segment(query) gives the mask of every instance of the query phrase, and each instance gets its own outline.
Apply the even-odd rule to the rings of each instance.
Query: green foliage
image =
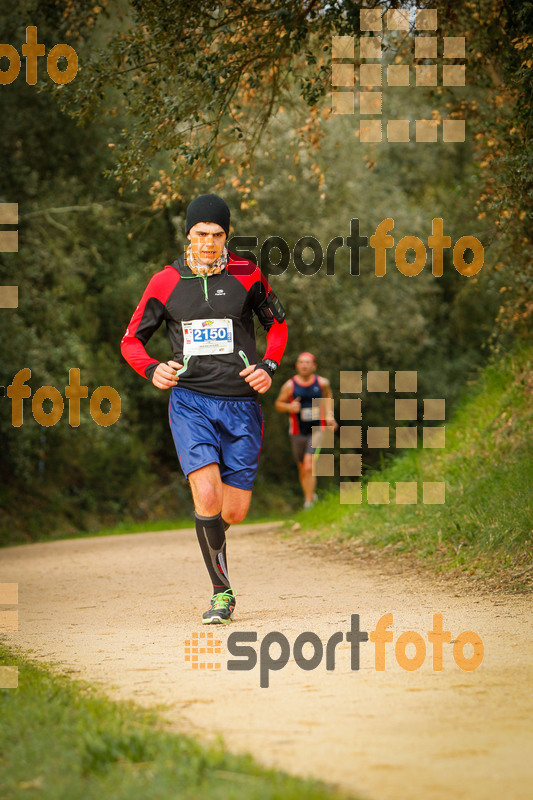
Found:
[[[0,255],[0,285],[19,284],[19,308],[1,311],[2,384],[7,386],[20,369],[30,367],[32,396],[41,385],[56,387],[64,397],[70,369],[79,369],[90,396],[99,385],[115,387],[122,399],[122,416],[115,426],[100,428],[89,415],[89,399],[81,401],[81,422],[79,428],[69,426],[68,403],[57,425],[46,428],[34,421],[30,400],[24,400],[23,426],[16,428],[11,425],[11,402],[5,399],[0,408],[3,454],[0,464],[2,519],[0,540],[4,543],[82,529],[119,517],[144,517],[160,511],[158,496],[152,501],[161,474],[166,480],[176,464],[170,450],[154,464],[154,457],[166,435],[164,409],[153,426],[151,403],[141,380],[124,364],[119,353],[119,341],[149,275],[163,264],[172,250],[172,234],[163,215],[154,216],[148,196],[119,195],[118,188],[101,175],[111,162],[107,139],[116,122],[80,128],[60,111],[55,90],[51,95],[20,80],[2,88],[2,107],[7,133],[1,142],[0,201],[19,202],[19,253]],[[24,24],[30,19],[37,24],[39,41],[58,43],[51,25],[55,17],[44,17],[40,4],[28,4],[28,18],[15,3],[8,14],[10,40],[16,42],[25,40]],[[130,401],[141,393],[148,410],[139,423]],[[177,501],[166,506],[174,511],[188,497],[183,480],[174,491]],[[81,60],[83,43],[77,46]]]
[[[114,427],[98,428],[84,399],[79,429],[68,426],[68,407],[55,427],[43,428],[32,419],[31,400],[24,400],[24,425],[12,427],[10,400],[0,400],[3,457],[0,464],[1,542],[5,543],[163,517],[182,517],[191,511],[189,489],[179,470],[167,422],[167,396],[134,373],[119,356],[119,340],[150,276],[180,254],[187,201],[201,191],[219,191],[230,203],[235,234],[259,236],[259,247],[271,234],[283,237],[292,248],[303,235],[315,235],[324,251],[333,237],[349,235],[351,218],[359,218],[362,235],[371,236],[381,220],[393,216],[395,244],[405,234],[428,240],[433,217],[441,217],[453,243],[462,235],[476,235],[485,246],[485,267],[475,278],[459,276],[446,252],[443,278],[432,278],[429,265],[416,279],[399,274],[390,249],[384,279],[373,275],[373,250],[361,248],[360,276],[351,274],[347,247],[337,250],[334,275],[299,273],[292,262],[286,273],[270,277],[289,315],[289,345],[271,393],[261,399],[267,430],[253,508],[256,514],[287,514],[301,498],[286,431],[287,419],[273,411],[273,399],[301,349],[312,349],[338,397],[338,372],[349,369],[417,369],[421,390],[446,398],[451,409],[465,380],[487,359],[490,337],[506,345],[525,330],[531,281],[528,219],[530,150],[526,145],[530,122],[530,4],[483,2],[437,3],[441,35],[468,35],[467,73],[473,81],[462,91],[384,95],[391,117],[400,117],[406,102],[418,119],[449,102],[449,114],[466,114],[470,133],[465,144],[360,145],[353,117],[327,116],[331,33],[359,36],[359,2],[232,2],[213,10],[207,3],[97,3],[80,0],[6,0],[4,40],[21,46],[29,20],[48,48],[65,40],[79,52],[80,72],[72,83],[60,88],[48,81],[41,58],[38,86],[31,87],[21,78],[1,90],[3,134],[0,144],[0,202],[19,202],[20,253],[0,255],[0,285],[19,284],[19,309],[1,311],[2,384],[8,385],[19,368],[30,367],[32,393],[45,384],[64,392],[70,368],[78,368],[90,395],[100,384],[115,387],[122,400],[122,415]],[[378,425],[388,412],[383,397],[363,396],[368,423]],[[164,360],[171,356],[163,329],[149,342],[149,353]],[[393,41],[386,41],[386,60],[394,59]],[[265,344],[263,329],[258,330],[259,351]]]
[[[464,278],[453,267],[450,250],[445,257],[443,278],[432,278],[429,248],[426,270],[415,278],[406,278],[396,268],[392,249],[387,252],[387,276],[378,279],[374,273],[374,252],[370,247],[360,249],[360,275],[351,274],[349,248],[341,247],[335,255],[335,275],[327,275],[325,262],[315,275],[300,274],[293,259],[284,274],[268,276],[288,312],[289,340],[286,355],[275,378],[278,387],[293,374],[297,353],[310,349],[318,359],[318,372],[330,378],[335,396],[339,396],[339,371],[365,369],[418,370],[420,391],[446,397],[451,408],[463,383],[489,354],[485,347],[498,306],[498,279],[491,270],[493,255],[488,249],[485,267],[477,278]],[[267,262],[261,260],[261,246],[270,235],[284,238],[293,253],[296,242],[303,236],[315,236],[325,255],[329,242],[338,236],[349,237],[351,218],[359,218],[361,234],[370,238],[380,221],[394,214],[394,244],[405,235],[417,235],[426,244],[437,209],[453,242],[469,233],[482,236],[463,191],[470,179],[469,169],[456,167],[460,147],[450,149],[442,144],[424,148],[413,142],[400,155],[386,144],[375,150],[377,165],[370,169],[364,161],[353,158],[357,152],[352,119],[332,118],[318,154],[309,154],[292,139],[297,116],[289,111],[279,115],[264,149],[255,160],[257,179],[241,177],[235,191],[244,188],[242,207],[234,213],[235,234],[258,233],[259,245],[254,249],[263,270]],[[289,447],[286,416],[276,413],[267,398],[262,401],[267,433],[261,472],[278,486],[280,475],[295,485],[296,470]],[[378,425],[388,412],[387,399],[373,393],[363,393],[366,424]],[[235,208],[239,197],[231,194],[236,178],[230,167],[221,174],[220,183]],[[313,182],[313,164],[325,174],[322,185]],[[436,157],[443,167],[437,174],[432,172]],[[349,163],[351,167],[339,178],[339,167]],[[421,179],[431,173],[431,184]],[[308,250],[303,256],[308,262],[312,256]]]
[[[533,514],[530,488],[533,478],[533,452],[531,395],[533,376],[531,370],[532,349],[528,347],[486,367],[475,386],[466,393],[456,414],[446,428],[446,448],[442,450],[418,450],[409,452],[368,476],[368,480],[389,482],[392,498],[396,482],[446,481],[446,501],[444,505],[423,505],[420,490],[417,505],[370,505],[365,500],[360,507],[339,505],[338,489],[329,498],[301,516],[300,520],[309,530],[320,530],[325,537],[338,536],[358,539],[360,545],[415,554],[442,568],[458,567],[467,571],[479,569],[482,573],[502,575],[507,567],[527,574],[533,552],[531,521]]]
[[[342,796],[317,782],[300,780],[275,771],[262,769],[250,757],[229,755],[219,746],[204,746],[191,738],[165,732],[161,721],[153,713],[143,712],[129,705],[112,703],[85,686],[61,678],[18,658],[13,657],[5,647],[0,647],[0,663],[19,667],[19,689],[0,689],[0,793],[7,798],[23,798],[34,792],[44,800],[67,798],[71,800],[135,800],[148,797],[158,800],[172,800],[178,796],[187,800],[202,797],[224,800],[242,798],[244,791],[250,800],[297,800],[302,797],[317,800]]]
[[[105,731],[99,733],[93,732],[83,734],[82,773],[87,774],[98,772],[103,772],[111,765],[121,761],[125,761],[133,763],[152,761],[155,755],[154,743],[149,741],[146,736],[137,731],[123,731],[118,734]]]

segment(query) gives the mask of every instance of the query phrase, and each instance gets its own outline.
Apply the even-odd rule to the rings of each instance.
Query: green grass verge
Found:
[[[221,746],[207,747],[191,738],[166,732],[155,713],[140,711],[131,705],[114,703],[100,696],[91,688],[51,674],[47,670],[22,660],[0,645],[0,664],[19,666],[19,689],[0,689],[0,797],[4,800],[33,797],[52,800],[165,800],[208,798],[212,800],[228,800],[246,797],[250,800],[323,800],[344,797],[318,782],[300,780],[278,771],[262,769],[251,757],[229,755]]]
[[[437,567],[479,571],[489,575],[511,567],[520,585],[521,572],[527,581],[533,577],[532,501],[533,469],[533,369],[533,348],[528,348],[507,357],[485,369],[474,386],[470,386],[451,422],[446,424],[446,448],[409,450],[369,476],[368,480],[389,482],[393,500],[396,482],[446,481],[446,502],[442,505],[423,504],[420,485],[417,505],[375,505],[367,503],[365,489],[361,505],[340,505],[338,489],[310,510],[296,516],[304,530],[318,532],[318,537],[355,538],[360,545],[412,554],[434,563]]]
[[[135,533],[152,532],[190,528],[194,525],[194,520],[190,518],[179,518],[177,519],[165,519],[140,522],[124,521],[111,526],[101,527],[94,530],[55,532],[50,533],[46,528],[40,535],[36,535],[29,541],[23,541],[7,539],[7,541],[0,541],[0,547],[6,547],[24,544],[32,544],[36,542],[50,542],[68,539],[80,539],[92,537],[130,534]]]
[[[103,536],[118,535],[147,532],[152,532],[190,528],[194,525],[194,521],[189,517],[181,517],[183,518],[166,519],[138,522],[124,521],[111,526],[103,527],[91,532],[86,532],[69,536],[68,538],[84,538],[90,536]]]
[[[74,536],[69,536],[69,538],[77,538],[89,536],[104,536],[146,532],[154,532],[166,530],[174,530],[194,527],[194,516],[186,518],[174,519],[167,519],[152,521],[148,521],[144,523],[135,523],[123,522],[111,527],[102,528],[92,533],[85,533]],[[255,516],[251,515],[245,520],[247,524],[278,522],[280,517],[260,515]]]
[[[178,518],[169,518],[140,522],[124,521],[111,526],[103,527],[88,531],[57,533],[51,536],[45,531],[41,536],[37,536],[30,542],[10,541],[0,542],[0,546],[13,546],[21,544],[30,544],[36,542],[49,542],[67,539],[80,539],[94,537],[120,535],[139,533],[189,529],[194,527],[194,516]],[[279,516],[251,515],[247,518],[246,523],[270,523],[279,521]]]

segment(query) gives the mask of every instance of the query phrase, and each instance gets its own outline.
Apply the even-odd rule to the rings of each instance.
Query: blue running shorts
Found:
[[[169,422],[181,467],[186,477],[192,472],[211,463],[218,463],[223,483],[245,490],[251,490],[257,473],[263,434],[263,418],[260,406],[254,398],[229,397],[209,395],[174,386],[171,391],[169,403]]]

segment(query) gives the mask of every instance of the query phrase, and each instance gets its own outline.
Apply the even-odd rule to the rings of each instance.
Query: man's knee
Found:
[[[214,492],[208,490],[204,493],[198,492],[193,495],[194,504],[196,513],[202,516],[214,516],[220,513],[221,509],[221,503]]]
[[[301,468],[302,472],[307,475],[311,474],[312,470],[312,458],[311,454],[306,454],[302,463]]]
[[[224,496],[222,514],[225,521],[229,524],[237,524],[243,521],[246,517],[249,509],[251,498],[251,491],[239,489],[225,484],[223,488]]]
[[[223,511],[224,520],[230,525],[238,524],[243,521],[246,517],[247,513],[247,509],[229,509]]]
[[[211,474],[203,474],[199,471],[190,474],[189,479],[191,486],[195,508],[197,512],[202,515],[214,515],[220,512],[222,503],[222,492],[221,487]]]

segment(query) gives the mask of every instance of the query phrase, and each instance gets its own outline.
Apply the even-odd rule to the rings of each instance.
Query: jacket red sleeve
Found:
[[[267,331],[266,337],[267,341],[267,347],[263,359],[271,359],[275,361],[279,364],[284,353],[288,337],[288,329],[285,320],[281,322],[274,318],[268,325],[263,324]],[[259,270],[259,280],[257,283],[260,289],[260,298],[264,298],[270,295],[275,296],[272,289],[263,274]]]
[[[266,338],[267,340],[267,346],[264,358],[272,359],[279,364],[283,355],[286,346],[288,335],[287,325],[285,321],[282,322],[274,321],[274,323],[267,332]]]
[[[179,273],[173,269],[165,269],[152,277],[132,317],[125,333],[121,341],[121,352],[124,358],[137,373],[149,380],[160,361],[149,356],[145,348],[146,344],[152,335],[160,326],[166,315],[165,306],[167,299],[179,280]]]

